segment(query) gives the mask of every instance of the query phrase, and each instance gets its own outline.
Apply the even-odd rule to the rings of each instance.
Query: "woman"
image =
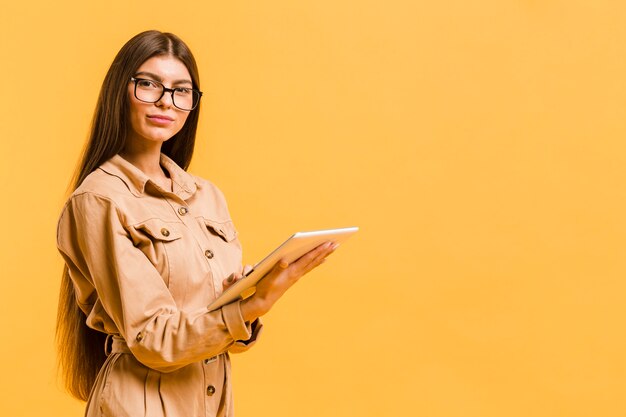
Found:
[[[246,351],[254,344],[263,328],[260,319],[297,279],[323,262],[337,247],[328,241],[290,265],[282,261],[258,284],[255,295],[210,312],[206,307],[229,286],[242,276],[241,248],[222,193],[210,182],[186,172],[193,152],[201,95],[196,63],[188,47],[177,36],[152,30],[136,35],[121,48],[105,77],[95,112],[90,136],[75,178],[73,191],[58,220],[57,246],[65,261],[57,325],[57,340],[68,389],[77,398],[88,401],[86,416],[233,416],[229,353]]]

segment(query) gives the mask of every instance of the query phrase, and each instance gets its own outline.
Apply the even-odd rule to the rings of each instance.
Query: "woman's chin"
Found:
[[[145,132],[140,135],[132,135],[135,136],[128,139],[134,140],[138,140],[142,142],[147,143],[161,144],[172,138],[176,134],[171,132]]]

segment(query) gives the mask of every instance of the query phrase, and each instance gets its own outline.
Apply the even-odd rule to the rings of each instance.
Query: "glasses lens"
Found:
[[[137,98],[142,101],[149,102],[155,102],[159,100],[163,93],[163,87],[161,84],[154,82],[150,80],[144,80],[138,79],[136,82],[135,94]]]
[[[185,110],[193,110],[197,105],[200,97],[199,93],[195,90],[188,88],[178,88],[174,90],[173,99],[174,105],[179,108]]]

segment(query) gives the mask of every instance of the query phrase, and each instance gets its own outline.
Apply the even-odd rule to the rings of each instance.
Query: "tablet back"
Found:
[[[230,287],[208,307],[210,311],[217,309],[229,303],[234,301],[241,296],[245,298],[253,293],[255,284],[268,273],[279,260],[283,259],[289,263],[294,262],[302,256],[326,241],[332,241],[337,243],[341,243],[358,231],[358,227],[349,227],[347,228],[331,229],[303,232],[297,232],[279,246],[261,261],[257,263],[249,273],[243,278]]]

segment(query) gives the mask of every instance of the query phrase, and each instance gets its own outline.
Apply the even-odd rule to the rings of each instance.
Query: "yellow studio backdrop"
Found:
[[[0,416],[81,416],[84,406],[64,393],[55,375],[54,326],[62,260],[55,247],[55,226],[69,180],[83,147],[101,82],[116,52],[134,33],[153,28],[177,33],[190,45],[198,60],[204,93],[197,149],[190,170],[213,181],[224,191],[244,245],[244,259],[251,264],[295,230],[356,225],[362,229],[322,267],[303,279],[268,315],[263,340],[250,352],[233,358],[237,416],[426,416],[433,417],[624,416],[626,379],[626,263],[625,258],[626,214],[626,2],[604,0],[342,1],[126,2],[38,1],[3,2],[0,28],[2,231]]]

